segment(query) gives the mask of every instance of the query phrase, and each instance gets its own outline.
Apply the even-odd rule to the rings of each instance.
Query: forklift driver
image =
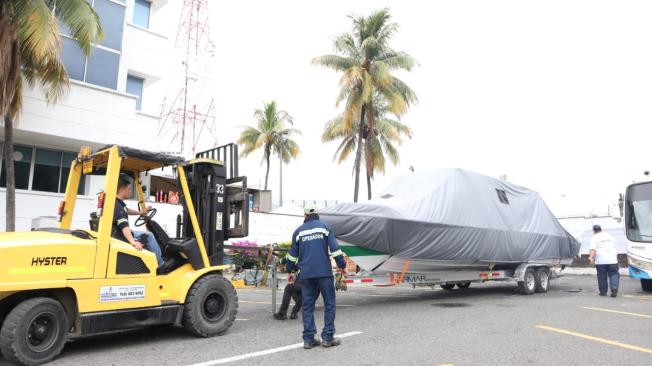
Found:
[[[113,221],[113,232],[112,237],[131,244],[138,250],[146,249],[152,252],[156,255],[158,266],[161,267],[164,262],[162,258],[161,250],[153,234],[148,231],[131,231],[129,226],[128,215],[144,215],[151,210],[151,206],[148,206],[141,211],[132,210],[127,207],[123,200],[131,198],[132,194],[132,185],[130,179],[125,176],[121,175],[118,182],[117,195]],[[134,237],[140,238],[143,236],[147,237],[146,243],[142,243]]]

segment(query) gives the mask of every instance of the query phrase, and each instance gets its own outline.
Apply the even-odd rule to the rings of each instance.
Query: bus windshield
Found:
[[[639,242],[645,242],[652,243],[652,182],[632,185],[628,187],[626,192],[625,213],[625,224],[626,236],[630,241]]]

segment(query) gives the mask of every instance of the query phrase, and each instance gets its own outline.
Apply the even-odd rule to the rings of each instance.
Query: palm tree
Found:
[[[371,199],[371,182],[375,172],[385,174],[386,155],[395,167],[399,162],[400,158],[396,145],[402,145],[402,136],[412,137],[412,130],[400,121],[387,117],[389,107],[377,96],[374,105],[374,116],[375,122],[374,131],[370,131],[367,125],[363,127],[363,145],[367,182],[368,199]],[[345,125],[344,116],[340,115],[326,124],[322,136],[322,142],[329,142],[342,139],[332,159],[339,164],[346,160],[354,150],[358,150],[358,142],[359,120],[356,120],[350,128]]]
[[[5,142],[4,147],[4,164],[6,171],[6,231],[15,231],[15,183],[13,157],[13,125],[20,112],[22,105],[22,91],[25,84],[31,87],[39,85],[44,89],[47,101],[54,104],[67,91],[68,81],[67,73],[60,58],[61,42],[57,20],[66,25],[84,53],[88,55],[91,51],[91,44],[100,40],[103,36],[99,18],[86,0],[1,0],[0,5],[0,117],[0,121],[4,121]]]
[[[257,121],[257,127],[245,126],[237,142],[244,146],[240,156],[245,157],[257,150],[263,147],[263,160],[266,164],[265,184],[264,189],[267,190],[270,165],[270,157],[272,152],[276,152],[279,156],[281,163],[288,162],[297,156],[299,152],[298,145],[289,136],[302,133],[298,130],[293,128],[285,128],[285,122],[293,126],[293,118],[285,111],[277,110],[277,105],[275,101],[268,103],[264,103],[262,109],[256,109],[254,113],[254,117]]]
[[[340,82],[340,91],[335,104],[346,102],[343,118],[343,125],[347,128],[351,127],[355,120],[359,120],[357,141],[362,141],[365,125],[368,125],[368,130],[373,134],[375,130],[373,99],[375,93],[381,94],[388,103],[389,111],[398,118],[405,113],[411,104],[417,101],[416,94],[402,81],[391,74],[391,70],[404,70],[409,71],[418,63],[406,53],[395,51],[389,47],[389,41],[398,29],[398,24],[390,22],[389,9],[385,8],[366,17],[351,15],[353,26],[351,32],[340,35],[334,41],[335,54],[321,56],[314,59],[313,64],[327,67],[343,73]],[[354,202],[358,201],[360,164],[361,164],[363,144],[357,143],[354,171],[355,178],[354,189]]]

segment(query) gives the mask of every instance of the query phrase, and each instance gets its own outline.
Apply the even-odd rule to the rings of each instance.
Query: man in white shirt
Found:
[[[600,225],[593,225],[593,232],[594,234],[591,240],[590,245],[589,259],[591,263],[595,262],[600,296],[606,296],[609,287],[611,290],[611,297],[616,297],[619,285],[619,272],[617,254],[614,238],[608,233],[602,231]]]

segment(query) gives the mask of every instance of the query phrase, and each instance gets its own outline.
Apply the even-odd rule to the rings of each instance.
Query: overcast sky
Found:
[[[304,136],[297,138],[302,150],[299,159],[284,168],[284,199],[353,199],[352,160],[338,166],[331,160],[337,145],[319,142],[324,123],[343,111],[335,106],[340,75],[333,71],[310,65],[313,57],[333,53],[332,38],[351,28],[349,14],[367,14],[386,5],[400,28],[391,45],[396,50],[407,52],[421,63],[413,72],[397,74],[418,93],[419,101],[401,120],[413,128],[414,138],[400,146],[401,164],[374,180],[374,194],[399,175],[408,174],[410,164],[417,170],[457,167],[496,177],[505,173],[510,181],[540,192],[557,215],[606,211],[629,181],[641,178],[643,170],[652,169],[651,135],[652,103],[652,21],[652,3],[648,1],[338,1],[262,1],[210,1],[210,20],[216,51],[213,73],[220,144],[236,140],[240,130],[236,126],[254,124],[253,111],[267,101],[276,100],[280,108],[290,113]],[[262,151],[241,162],[241,170],[254,185],[263,180]],[[278,159],[271,166],[270,187],[278,201]],[[360,196],[367,197],[363,183]]]

